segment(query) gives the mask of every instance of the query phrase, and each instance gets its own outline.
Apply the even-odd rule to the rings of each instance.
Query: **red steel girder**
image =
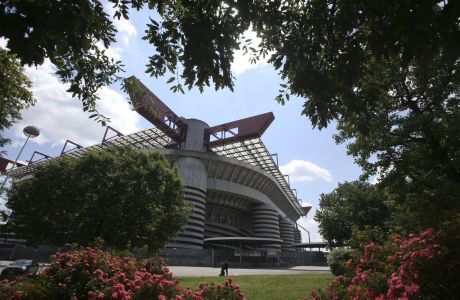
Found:
[[[134,109],[142,116],[153,124],[164,133],[176,142],[181,142],[185,140],[187,124],[178,116],[139,80],[135,76],[131,76],[126,80],[132,84],[133,88],[129,89],[129,94],[133,104]]]
[[[306,216],[311,209],[313,207],[309,206],[302,206],[303,215]]]
[[[20,167],[24,166],[26,165],[18,162],[17,161],[16,166],[14,166],[14,161],[1,157],[0,158],[0,173],[1,173],[5,172],[9,164],[13,165],[13,167]]]
[[[215,147],[254,138],[260,137],[274,120],[274,116],[272,112],[262,114],[250,117],[215,126],[206,129],[205,138],[205,143],[210,147]]]

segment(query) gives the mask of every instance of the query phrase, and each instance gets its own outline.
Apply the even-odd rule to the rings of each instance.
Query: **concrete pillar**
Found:
[[[283,241],[282,246],[281,244],[282,251],[291,251],[295,250],[292,247],[294,243],[294,227],[288,219],[282,218],[279,221],[280,230],[280,234],[281,238]]]
[[[200,159],[189,157],[183,157],[178,160],[177,163],[181,177],[185,184],[185,202],[193,207],[193,212],[189,217],[187,223],[178,234],[176,240],[168,244],[168,247],[202,249],[203,245],[206,206],[207,176],[207,171],[204,165]],[[205,147],[203,143],[204,137],[204,129],[210,126],[200,120],[192,119],[185,120],[188,126],[186,140],[179,146],[183,150],[205,152]]]
[[[278,214],[276,210],[270,206],[265,204],[263,204],[255,207],[252,212],[252,219],[253,233],[255,237],[267,238],[280,239],[280,231],[278,219]],[[281,245],[277,244],[267,245],[272,248],[280,248]]]
[[[301,233],[299,229],[295,228],[293,228],[294,242],[296,244],[300,244],[301,242]],[[296,248],[296,251],[301,251],[301,248]]]

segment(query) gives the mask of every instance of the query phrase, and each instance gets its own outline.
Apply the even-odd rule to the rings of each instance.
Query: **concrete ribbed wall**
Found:
[[[287,220],[283,218],[279,220],[280,234],[281,238],[283,241],[281,247],[283,251],[291,251],[294,249],[290,247],[292,247],[294,243],[294,228],[292,224]]]
[[[206,208],[207,172],[205,167],[201,160],[193,157],[183,157],[176,162],[182,179],[185,183],[185,202],[193,207],[193,212],[189,217],[187,223],[178,234],[176,240],[168,245],[168,247],[182,248],[199,249],[203,247],[204,230],[205,224]],[[204,151],[203,143],[204,135],[204,129],[209,126],[202,121],[191,119],[186,121],[188,125],[187,136],[186,142],[181,145],[182,149],[197,151]]]
[[[301,243],[301,234],[300,230],[299,230],[295,228],[293,228],[294,238],[294,243]]]
[[[248,236],[248,235],[240,230],[239,230],[233,226],[230,226],[222,224],[217,224],[207,223],[205,227],[205,238],[224,237],[231,237]]]
[[[301,243],[302,239],[301,241],[301,234],[300,230],[296,229],[298,228],[293,228],[294,239],[294,243],[297,244]],[[301,251],[301,248],[296,248],[296,251]]]
[[[272,238],[276,239],[280,239],[280,231],[278,219],[278,215],[277,211],[270,206],[264,204],[255,207],[252,211],[252,223],[253,233],[255,237]],[[280,246],[278,243],[273,245],[269,245],[270,247],[279,248]]]
[[[203,244],[204,232],[205,221],[206,199],[206,193],[203,191],[193,187],[185,187],[185,202],[193,207],[193,213],[189,216],[187,224],[184,226],[178,234],[175,241],[169,244],[168,247],[183,248],[193,248],[198,249],[202,248]]]
[[[236,208],[240,201],[236,198],[222,196],[221,198],[217,193],[208,192],[206,202],[206,212],[205,233],[204,231],[205,238],[226,237],[231,237],[252,236],[251,218],[246,212]]]
[[[164,151],[178,168],[182,179],[185,184],[185,201],[193,207],[193,212],[189,217],[187,223],[178,234],[175,241],[166,246],[170,248],[179,248],[198,249],[203,247],[203,238],[208,237],[224,237],[247,236],[280,240],[275,244],[263,245],[270,248],[281,248],[281,239],[284,239],[283,248],[288,248],[294,244],[294,237],[293,226],[289,223],[285,225],[281,236],[279,216],[288,217],[295,221],[298,217],[298,212],[289,202],[281,188],[272,177],[259,168],[231,159],[210,154],[203,143],[205,130],[209,126],[200,120],[192,119],[186,119],[188,127],[185,141],[180,144],[179,151],[166,149]],[[218,220],[214,220],[216,216],[220,216]]]

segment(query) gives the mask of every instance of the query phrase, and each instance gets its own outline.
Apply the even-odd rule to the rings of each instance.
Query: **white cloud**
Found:
[[[118,19],[114,18],[114,24],[117,29],[120,34],[121,32],[121,37],[125,45],[129,44],[129,39],[133,36],[137,35],[137,31],[135,27],[129,20],[121,18],[122,19]]]
[[[251,69],[257,68],[261,66],[266,65],[268,60],[269,56],[262,58],[254,64],[249,61],[250,57],[249,52],[245,55],[243,50],[239,50],[235,52],[234,61],[232,65],[232,70],[236,75],[241,74]],[[256,32],[249,30],[243,34],[242,40],[251,39],[252,43],[250,46],[258,50],[258,46],[261,41],[261,39],[257,37]]]
[[[0,48],[7,49],[7,39],[3,38],[5,37],[0,37]]]
[[[100,112],[105,115],[110,117],[110,126],[125,134],[133,133],[141,129],[138,125],[141,118],[137,112],[133,111],[128,103],[121,94],[112,89],[107,87],[103,87],[98,93],[101,100],[98,102]]]
[[[109,46],[109,48],[106,48],[101,41],[100,41],[96,43],[96,45],[99,49],[100,50],[104,50],[106,51],[106,55],[110,58],[112,58],[117,61],[122,59],[122,50],[120,47],[114,46]]]
[[[112,46],[106,49],[106,53],[109,58],[113,58],[115,60],[121,60],[122,56],[122,49],[120,47]]]
[[[32,91],[37,101],[36,105],[21,113],[22,119],[13,128],[18,140],[24,140],[22,129],[28,125],[34,125],[40,128],[41,134],[32,141],[40,144],[50,143],[54,145],[63,145],[67,139],[83,146],[88,146],[101,142],[105,128],[88,117],[90,114],[82,111],[82,104],[80,100],[72,98],[71,94],[66,92],[68,85],[61,83],[54,75],[54,65],[47,59],[44,64],[36,68],[32,67],[26,68],[26,74],[31,80],[33,85]],[[110,126],[125,134],[131,133],[140,130],[139,126],[140,116],[132,110],[121,94],[107,87],[103,87],[99,92],[98,110],[111,119]]]
[[[129,39],[132,37],[137,35],[138,33],[135,27],[129,20],[122,17],[120,19],[113,17],[115,12],[115,10],[111,4],[107,2],[104,6],[104,8],[106,12],[112,19],[113,23],[117,30],[119,36],[125,45],[129,44]]]
[[[311,162],[303,160],[293,160],[286,164],[286,165],[280,166],[281,173],[289,175],[290,182],[307,182],[312,181],[318,178],[329,182],[332,181],[332,176],[330,172],[326,169],[322,168],[319,166]]]

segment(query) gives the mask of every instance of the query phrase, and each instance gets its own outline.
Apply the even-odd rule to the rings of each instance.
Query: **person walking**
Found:
[[[229,266],[227,260],[225,260],[221,265],[221,271],[220,276],[228,276],[228,268]]]

